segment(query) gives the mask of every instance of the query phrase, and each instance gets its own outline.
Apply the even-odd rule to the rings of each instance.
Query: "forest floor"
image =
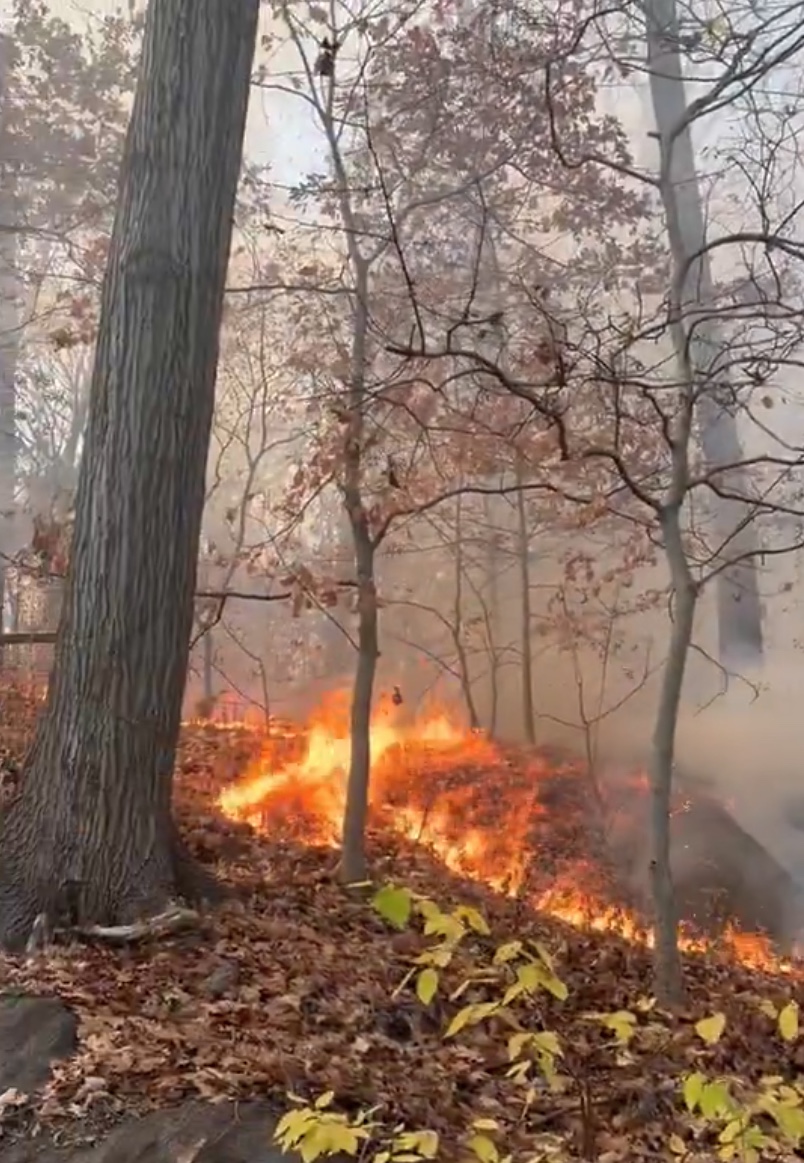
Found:
[[[375,878],[393,878],[441,903],[473,905],[484,914],[493,937],[472,939],[444,974],[445,998],[501,941],[535,939],[550,949],[569,994],[563,1003],[542,994],[525,1015],[537,1029],[554,1030],[567,1048],[566,1085],[559,1094],[537,1085],[523,1114],[523,1090],[506,1077],[508,1030],[485,1023],[445,1040],[444,1025],[462,1004],[482,997],[482,985],[459,1000],[421,1005],[412,986],[394,993],[426,939],[414,930],[395,931],[363,901],[345,893],[336,879],[336,852],[280,843],[221,817],[214,806],[217,794],[242,767],[246,753],[223,736],[200,732],[185,738],[178,782],[177,809],[192,850],[234,890],[233,900],[203,919],[200,930],[150,945],[119,949],[90,944],[60,947],[26,958],[0,960],[1,993],[56,995],[74,1010],[80,1020],[78,1053],[54,1066],[50,1082],[33,1096],[0,1095],[0,1132],[23,1119],[73,1142],[130,1114],[188,1101],[268,1100],[276,1110],[287,1109],[289,1092],[308,1100],[332,1090],[336,1108],[351,1114],[371,1106],[384,1121],[438,1131],[447,1144],[456,1144],[475,1118],[495,1119],[506,1150],[536,1158],[538,1145],[563,1139],[575,1157],[612,1161],[669,1158],[671,1133],[683,1139],[690,1160],[715,1158],[713,1146],[700,1139],[679,1097],[680,1078],[694,1070],[757,1081],[762,1075],[796,1076],[804,1067],[804,1041],[781,1042],[761,1002],[804,1001],[804,979],[794,972],[753,970],[714,953],[685,957],[688,1006],[673,1016],[638,1009],[650,989],[650,952],[612,934],[585,932],[536,913],[526,905],[449,874],[429,853],[400,838],[376,833],[371,839]],[[633,1010],[639,1029],[628,1047],[618,1049],[589,1013]],[[716,1045],[702,1043],[694,1023],[717,1010],[727,1015],[725,1031]]]

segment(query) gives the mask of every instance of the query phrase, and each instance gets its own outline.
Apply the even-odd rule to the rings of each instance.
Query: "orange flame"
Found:
[[[524,754],[516,772],[503,752],[482,733],[469,731],[452,711],[434,705],[412,716],[389,697],[381,697],[371,723],[371,809],[377,820],[400,835],[429,847],[449,870],[485,883],[498,892],[526,896],[536,908],[560,920],[585,929],[614,932],[627,939],[652,946],[652,935],[630,911],[611,905],[603,871],[579,856],[577,821],[549,821],[550,849],[561,843],[561,826],[566,829],[567,860],[545,869],[541,885],[532,873],[543,862],[533,849],[534,827],[546,813],[539,792],[560,769],[550,766],[544,757]],[[221,791],[218,804],[226,816],[312,843],[337,844],[343,815],[350,756],[348,695],[340,692],[327,698],[303,730],[273,727],[258,761],[234,784]],[[728,930],[723,939],[729,954],[747,965],[785,971],[764,935]],[[686,949],[701,949],[701,939],[685,938]]]

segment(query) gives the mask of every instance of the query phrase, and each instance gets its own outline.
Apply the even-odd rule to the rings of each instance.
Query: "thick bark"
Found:
[[[68,895],[80,923],[119,923],[163,907],[168,898],[197,891],[196,870],[181,849],[171,815],[172,773],[188,659],[207,453],[214,399],[219,327],[257,26],[258,0],[152,0],[147,17],[141,72],[124,153],[118,204],[104,287],[85,446],[80,468],[70,566],[47,705],[18,798],[8,810],[0,836],[0,937],[9,945],[25,940],[38,913],[56,915]]]
[[[652,853],[650,873],[654,913],[654,936],[655,940],[654,971],[656,996],[663,1004],[674,1004],[680,1000],[683,988],[678,942],[678,921],[671,862],[671,805],[674,765],[675,737],[685,669],[692,637],[697,594],[685,555],[679,520],[679,507],[674,505],[662,513],[662,527],[675,600],[669,650],[665,665],[654,733],[650,768]]]

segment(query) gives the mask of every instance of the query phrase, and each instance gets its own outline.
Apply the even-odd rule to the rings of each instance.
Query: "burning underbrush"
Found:
[[[630,939],[650,943],[647,873],[649,860],[647,783],[641,771],[611,770],[594,778],[579,762],[533,749],[500,747],[481,734],[468,731],[443,708],[432,707],[414,717],[391,699],[382,699],[372,725],[372,829],[386,837],[396,835],[427,849],[448,869],[579,928],[616,932]],[[674,869],[687,947],[712,943],[744,962],[764,966],[779,965],[798,929],[799,891],[787,872],[712,798],[678,788],[672,824]],[[218,805],[229,819],[245,821],[275,840],[336,846],[343,811],[349,755],[347,698],[340,694],[329,698],[304,726],[278,723],[242,773],[219,793]]]
[[[175,807],[189,850],[233,891],[220,907],[202,915],[196,930],[118,950],[97,942],[54,948],[41,957],[0,958],[1,992],[59,996],[76,1012],[81,1026],[78,1051],[30,1101],[37,1126],[55,1128],[62,1139],[85,1135],[88,1118],[113,1121],[126,1113],[199,1100],[243,1104],[254,1097],[284,1111],[289,1091],[308,1099],[332,1090],[339,1111],[377,1110],[385,1122],[438,1131],[451,1159],[472,1118],[495,1119],[508,1149],[533,1159],[535,1136],[546,1130],[575,1145],[594,1135],[596,1152],[584,1148],[583,1158],[651,1160],[667,1158],[670,1134],[686,1134],[691,1121],[678,1096],[681,1078],[693,1068],[755,1086],[765,1074],[796,1078],[804,1064],[804,1039],[781,1048],[768,1007],[804,1002],[800,978],[781,978],[766,941],[738,949],[733,909],[720,930],[725,956],[686,956],[687,1005],[682,1012],[653,1019],[642,1009],[651,971],[635,876],[618,848],[639,832],[645,790],[638,772],[594,789],[580,766],[542,754],[500,749],[437,711],[409,720],[389,703],[377,712],[371,862],[378,881],[396,880],[448,908],[467,904],[484,915],[493,937],[472,939],[443,973],[443,991],[426,1006],[411,984],[399,988],[428,942],[416,924],[397,932],[338,883],[336,844],[347,750],[343,700],[334,700],[305,726],[271,723],[271,737],[245,725],[185,724],[178,764]],[[508,1076],[507,1027],[473,1026],[454,1039],[442,1033],[461,1005],[493,996],[479,975],[470,993],[451,996],[499,942],[537,941],[549,949],[569,994],[565,1002],[541,994],[526,1015],[561,1038],[575,1082],[565,1092],[536,1087],[525,1118],[521,1090]],[[694,819],[708,837],[715,822],[739,854],[752,844],[719,808],[681,801],[673,823],[684,852]],[[640,1027],[626,1054],[589,1017],[634,1009]],[[702,1046],[694,1023],[720,1010],[728,1021],[717,1044]],[[585,1123],[579,1094],[594,1113]]]

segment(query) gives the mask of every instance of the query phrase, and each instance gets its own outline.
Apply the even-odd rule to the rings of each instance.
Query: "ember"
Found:
[[[560,920],[591,929],[614,931],[633,940],[651,943],[647,894],[647,783],[643,774],[621,772],[597,786],[579,763],[553,759],[534,749],[502,748],[480,733],[468,731],[451,711],[437,706],[412,716],[407,706],[390,697],[381,699],[372,724],[372,824],[431,849],[450,870],[527,901]],[[687,947],[698,947],[717,938],[718,947],[746,964],[783,966],[773,946],[787,937],[797,889],[771,856],[738,826],[725,809],[713,801],[681,791],[673,817],[674,861]],[[219,806],[226,815],[281,837],[317,844],[337,844],[344,806],[346,773],[350,755],[347,695],[331,695],[302,729],[291,724],[274,725],[258,761],[220,795]]]

